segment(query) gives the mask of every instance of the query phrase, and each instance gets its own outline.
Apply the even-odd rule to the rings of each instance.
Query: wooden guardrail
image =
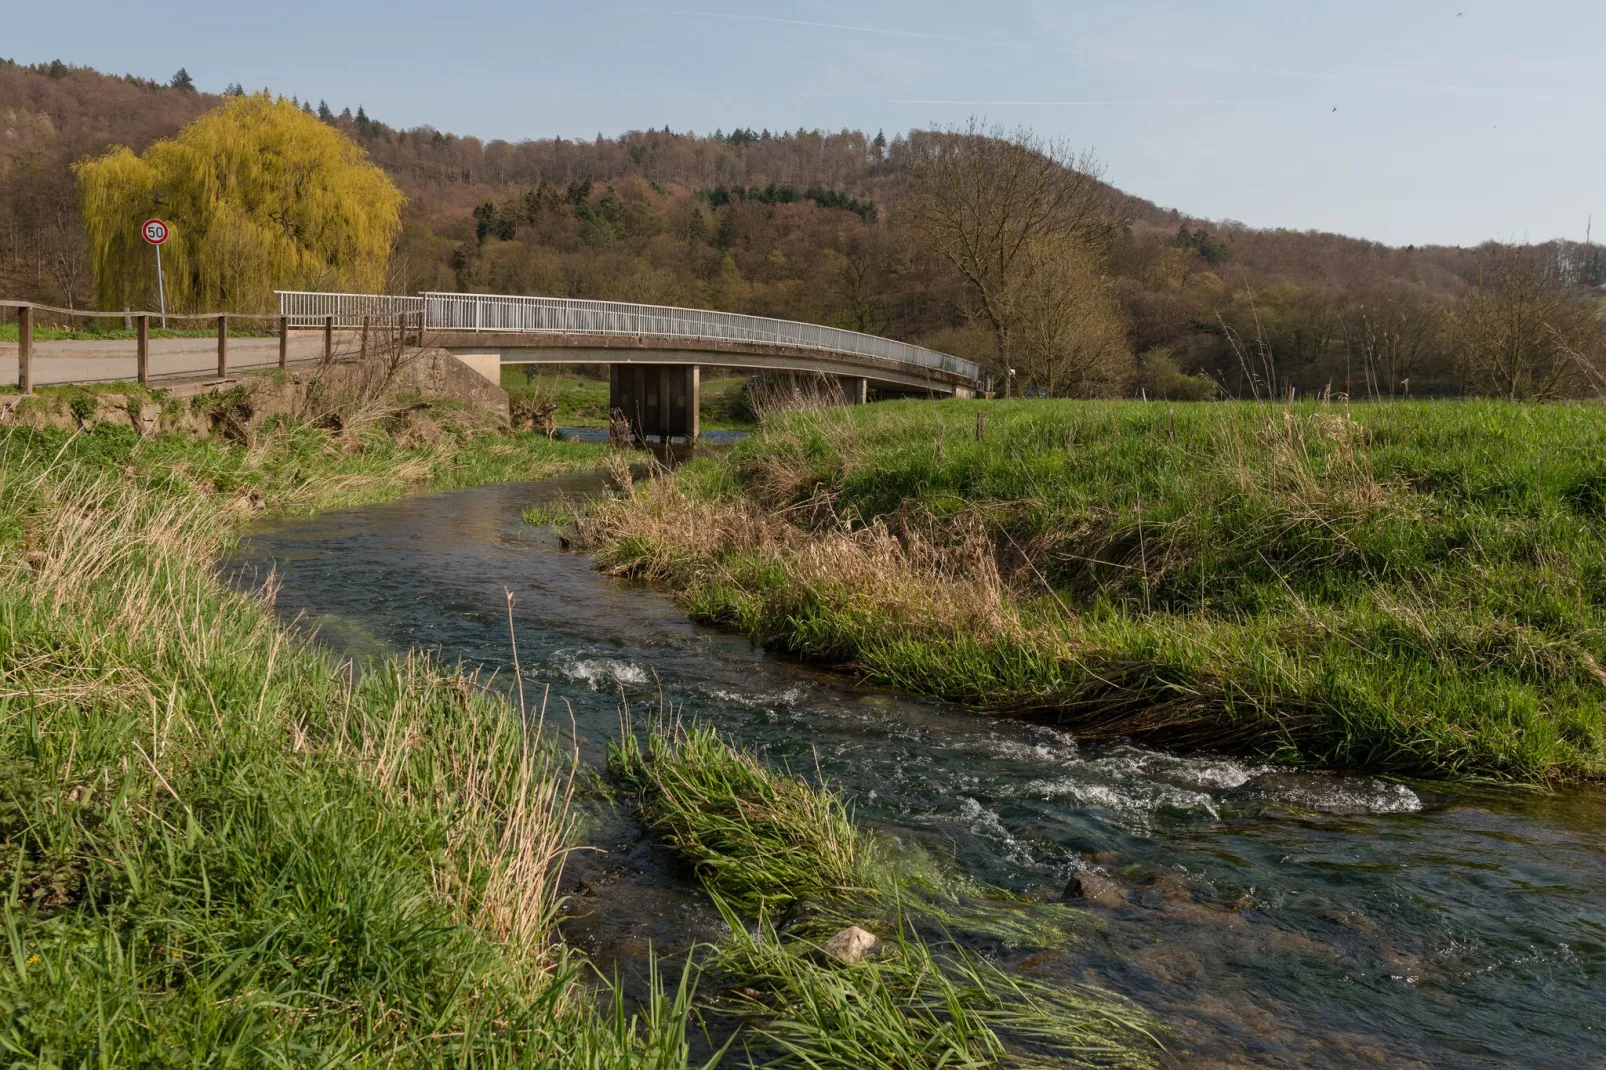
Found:
[[[274,323],[278,340],[278,368],[287,368],[291,318],[284,314],[250,314],[219,312],[182,314],[127,310],[115,312],[63,308],[31,302],[0,300],[0,308],[15,310],[18,327],[18,363],[17,384],[20,394],[32,394],[34,382],[35,333],[40,312],[67,317],[69,323],[77,319],[119,319],[135,331],[136,380],[142,385],[150,385],[150,320],[178,319],[203,322],[216,321],[217,377],[226,378],[229,371],[229,324],[231,320],[265,321]],[[394,330],[403,345],[412,330],[418,345],[423,345],[422,313],[398,313],[394,323],[380,325]],[[333,360],[335,316],[322,317],[323,355],[325,360]],[[373,317],[363,317],[361,324],[361,351],[366,356]]]

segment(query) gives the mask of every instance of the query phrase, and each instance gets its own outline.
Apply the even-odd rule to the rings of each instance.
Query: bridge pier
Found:
[[[676,436],[695,441],[700,432],[700,367],[696,365],[662,364],[614,364],[610,365],[609,412],[621,413],[630,426],[632,437],[642,442],[654,434],[663,442]]]
[[[840,376],[839,381],[846,403],[852,405],[868,403],[868,379],[863,377]]]

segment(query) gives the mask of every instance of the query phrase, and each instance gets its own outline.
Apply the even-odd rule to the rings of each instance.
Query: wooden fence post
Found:
[[[219,313],[217,324],[217,335],[218,379],[227,378],[227,348],[228,338],[226,313]]]
[[[21,306],[18,310],[18,387],[21,394],[30,394],[32,390],[33,310],[31,306]]]
[[[978,442],[983,441],[985,433],[986,413],[984,410],[978,410],[977,415],[975,433],[975,437]]]
[[[137,346],[136,366],[137,380],[141,386],[149,386],[149,316],[141,313],[137,318],[136,330]]]
[[[288,316],[280,315],[279,320],[278,368],[283,369],[287,368],[288,328]]]
[[[332,315],[324,317],[324,354],[323,358],[326,362],[332,360],[333,350],[333,329],[334,317]]]

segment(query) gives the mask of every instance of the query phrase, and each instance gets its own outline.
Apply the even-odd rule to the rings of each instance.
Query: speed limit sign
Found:
[[[160,247],[168,239],[170,232],[168,225],[160,219],[150,218],[141,226],[141,234],[145,241],[152,245],[156,263],[157,286],[162,327],[166,328],[165,301],[165,281],[163,276]]]

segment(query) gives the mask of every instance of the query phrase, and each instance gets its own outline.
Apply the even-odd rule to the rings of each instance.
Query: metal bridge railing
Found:
[[[418,297],[294,292],[279,292],[281,314],[291,317],[291,326],[320,326],[329,315],[342,327],[360,326],[364,316],[378,321],[423,311],[425,329],[527,333],[612,335],[633,337],[766,343],[833,353],[870,357],[938,370],[979,381],[981,369],[970,361],[914,345],[864,333],[801,322],[705,310],[606,301],[429,292]]]
[[[288,317],[292,328],[323,328],[328,317],[333,317],[333,326],[341,329],[362,327],[365,318],[376,324],[395,323],[398,316],[416,317],[424,308],[423,298],[417,296],[277,291],[281,315]]]

